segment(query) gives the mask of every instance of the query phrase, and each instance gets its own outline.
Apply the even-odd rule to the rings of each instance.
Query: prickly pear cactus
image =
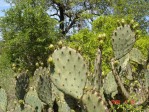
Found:
[[[0,87],[0,112],[6,112],[7,106],[7,95],[5,91],[5,90]]]
[[[40,71],[41,73],[38,78],[38,83],[36,89],[36,90],[38,94],[39,99],[50,106],[51,107],[53,103],[52,100],[52,88],[50,79],[49,72],[47,68],[44,68]]]
[[[112,41],[114,53],[116,59],[119,59],[125,55],[130,52],[135,42],[135,33],[131,29],[129,25],[123,25],[125,26],[121,26],[116,29],[118,30],[115,30],[112,37]]]
[[[130,59],[130,56],[131,55],[127,54],[118,60],[119,62],[119,66],[123,69],[125,69]]]
[[[72,96],[77,99],[80,99],[83,94],[83,89],[85,86],[87,78],[88,70],[88,68],[85,62],[80,54],[76,51],[70,48],[66,47],[62,47],[62,48],[55,51],[54,52],[52,55],[53,60],[54,64],[54,69],[52,73],[51,74],[51,78],[52,82],[56,85],[56,87],[67,94]]]
[[[100,59],[102,59],[101,55],[102,57],[101,52],[99,48],[96,55],[97,55],[97,56],[95,60],[95,70],[93,78],[95,79],[93,79],[94,81],[94,88],[96,88],[97,90],[101,90],[100,89],[102,85],[102,81],[101,74],[102,76],[101,64],[102,60]]]
[[[59,108],[58,112],[70,112],[71,109],[70,108],[67,103],[63,100],[57,100],[57,104]]]
[[[23,100],[27,92],[29,84],[29,77],[27,73],[25,72],[20,73],[17,77],[16,75],[16,88],[15,86],[16,91],[16,95],[19,100]]]
[[[130,53],[130,58],[131,60],[140,64],[144,64],[145,63],[145,59],[142,53],[141,54],[141,50],[140,52],[137,48],[133,48]]]
[[[64,95],[64,93],[59,90],[52,84],[52,91],[53,95],[52,93],[53,97],[52,97],[54,102],[55,100],[59,108],[58,109],[59,112],[64,112],[62,111],[69,112],[70,112],[70,108],[65,100]]]
[[[118,87],[114,77],[112,73],[113,72],[109,72],[106,77],[104,82],[103,89],[104,87],[104,92],[107,94],[111,95],[113,98],[118,92],[117,86]]]
[[[41,112],[43,108],[43,104],[39,98],[38,97],[36,90],[32,87],[31,87],[25,98],[25,103],[33,107],[36,111],[37,112]]]
[[[87,90],[84,94],[82,99],[83,105],[84,103],[85,108],[87,111],[88,112],[108,112],[108,109],[105,103],[103,102],[102,97],[97,91],[93,90]]]

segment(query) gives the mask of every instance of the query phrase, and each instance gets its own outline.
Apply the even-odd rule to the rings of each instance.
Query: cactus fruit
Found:
[[[124,26],[125,22],[125,20],[123,18],[121,21],[122,26]]]
[[[47,61],[49,64],[53,64],[53,59],[50,55]]]
[[[36,67],[39,67],[39,63],[37,62],[35,63]]]
[[[118,67],[119,63],[119,61],[117,60],[115,61],[114,62],[114,67]]]
[[[101,40],[99,42],[99,47],[102,48],[104,43],[104,42],[105,41]]]
[[[132,26],[132,27],[135,31],[139,26],[139,24],[137,23]]]
[[[29,84],[29,77],[27,73],[25,72],[20,73],[17,77],[16,75],[16,88],[15,86],[16,91],[16,95],[19,100],[23,100],[25,95],[27,92]]]
[[[51,52],[55,51],[53,50],[55,49],[53,44],[50,44],[49,47],[48,47]]]
[[[39,68],[35,70],[34,75],[35,76],[43,75],[42,74],[44,69],[42,68],[44,67],[39,67]]]
[[[88,112],[108,112],[108,109],[105,103],[103,102],[102,97],[97,91],[93,90],[87,90],[84,94],[82,99],[83,105],[84,103],[85,108],[87,111]]]
[[[54,72],[51,73],[51,78],[52,82],[56,85],[57,88],[63,91],[67,94],[74,97],[74,98],[79,99],[80,99],[83,94],[83,89],[85,86],[87,78],[88,68],[82,57],[79,53],[72,49],[67,47],[62,47],[61,49],[55,50],[53,54],[52,55],[53,60],[54,64]]]
[[[37,112],[41,112],[43,108],[43,104],[44,105],[38,97],[36,90],[32,87],[31,87],[27,94],[25,98],[25,103],[33,107],[36,111]]]
[[[104,41],[106,37],[106,34],[104,32],[103,34],[99,34],[98,37],[99,42],[100,41],[103,40]]]
[[[115,30],[112,37],[112,41],[114,53],[116,59],[119,59],[125,55],[130,52],[135,42],[135,34],[131,29],[129,25],[123,25],[125,26],[121,26],[116,29],[118,30]]]
[[[121,24],[120,20],[117,20],[117,25],[120,26],[121,26]]]
[[[7,95],[5,91],[5,90],[0,87],[0,112],[6,112],[7,106]]]
[[[63,42],[61,41],[58,42],[58,47],[61,48],[62,48]]]
[[[113,98],[118,92],[118,88],[117,90],[118,87],[114,77],[112,73],[113,72],[109,72],[106,77],[104,82],[103,87],[105,93],[112,96]]]

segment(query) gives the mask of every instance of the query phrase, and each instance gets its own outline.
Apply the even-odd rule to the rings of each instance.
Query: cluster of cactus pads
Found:
[[[0,88],[0,112],[7,112],[5,111],[12,112],[110,112],[110,107],[111,105],[110,100],[107,100],[107,96],[110,98],[115,98],[118,93],[123,94],[126,100],[131,98],[131,93],[133,90],[129,90],[124,86],[122,78],[124,74],[130,81],[134,80],[132,76],[133,72],[130,66],[132,61],[137,63],[142,66],[146,64],[146,61],[143,56],[139,50],[133,47],[136,40],[136,35],[130,24],[129,25],[122,24],[121,26],[116,29],[113,33],[112,40],[113,49],[115,57],[111,62],[111,66],[112,70],[107,74],[106,78],[103,79],[102,75],[101,64],[102,55],[100,49],[97,49],[97,56],[95,62],[95,72],[93,73],[90,72],[87,62],[86,62],[78,51],[68,47],[60,45],[60,47],[54,50],[54,46],[50,44],[50,49],[55,51],[49,56],[48,63],[48,67],[39,67],[35,72],[32,78],[34,81],[31,85],[27,73],[22,73],[16,77],[16,95],[18,99],[18,102],[15,102],[15,107],[12,109],[7,109],[7,97],[6,93],[4,89]],[[149,97],[148,95],[149,89],[148,91],[149,85],[149,70],[145,67],[135,74],[139,75],[143,74],[145,80],[141,87],[142,88],[140,94],[144,93],[143,95],[139,95],[138,101],[136,105],[142,104],[146,105],[146,101]],[[144,99],[141,102],[140,99]]]

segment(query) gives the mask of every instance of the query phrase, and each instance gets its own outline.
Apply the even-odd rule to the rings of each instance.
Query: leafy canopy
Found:
[[[45,58],[47,57],[47,49],[46,49],[50,43],[53,43],[56,39],[56,32],[55,28],[56,22],[55,20],[50,18],[48,14],[46,12],[46,8],[43,3],[46,1],[42,0],[42,2],[38,0],[22,0],[20,1],[15,2],[15,3],[7,12],[6,10],[5,16],[1,18],[0,25],[2,31],[2,35],[5,42],[4,43],[4,47],[3,51],[10,57],[11,62],[18,64],[16,65],[22,68],[26,68],[32,71],[35,69],[35,68],[34,64],[38,61],[46,62]]]

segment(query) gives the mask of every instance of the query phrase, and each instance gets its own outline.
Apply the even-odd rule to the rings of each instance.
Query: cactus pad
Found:
[[[83,96],[82,101],[87,111],[88,112],[108,112],[107,106],[105,104],[102,99],[102,97],[99,93],[94,90],[87,90]]]
[[[5,91],[5,90],[0,87],[0,111],[2,112],[6,112],[7,104],[7,95]]]
[[[98,91],[102,85],[102,78],[101,77],[102,73],[101,66],[101,61],[102,63],[101,58],[102,58],[100,49],[98,49],[96,56],[97,54],[97,56],[95,60],[95,70],[93,78],[94,76],[94,89],[95,87]]]
[[[107,77],[105,79],[103,87],[105,92],[105,93],[110,95],[111,93],[112,97],[115,96],[116,93],[118,93],[117,86],[115,79],[112,73],[113,72],[109,72],[107,75]]]
[[[59,90],[52,84],[52,91],[53,95],[52,93],[53,97],[52,96],[53,100],[55,100],[58,106],[58,111],[60,112],[64,112],[62,111],[66,112],[70,112],[70,108],[71,109],[65,100],[65,96],[64,93]]]
[[[130,58],[129,54],[127,54],[118,60],[119,62],[119,67],[120,65],[122,69],[125,69],[128,63]]]
[[[25,96],[25,95],[27,92],[27,91],[29,84],[29,77],[27,73],[25,72],[23,72],[19,74],[16,78],[16,88],[15,86],[16,91],[16,95],[19,100],[23,99],[21,100],[23,100]]]
[[[141,53],[142,52],[137,49],[138,48],[133,48],[130,53],[130,58],[131,60],[140,64],[144,64],[145,60],[143,54]]]
[[[47,104],[51,105],[52,107],[52,96],[51,83],[49,75],[49,71],[45,68],[41,68],[43,69],[40,69],[40,73],[41,73],[38,78],[38,83],[36,88],[38,95],[38,96],[40,99],[42,101]]]
[[[41,112],[41,111],[43,108],[43,104],[39,98],[38,97],[36,90],[34,88],[30,88],[30,89],[25,98],[25,103],[33,107],[36,111],[37,112]]]
[[[122,57],[126,54],[130,52],[135,42],[135,34],[131,29],[129,25],[123,25],[125,26],[121,26],[116,29],[118,30],[115,30],[113,34],[112,39],[113,48],[115,56],[116,59],[120,59]]]
[[[61,90],[65,93],[70,95],[77,99],[80,99],[83,94],[83,89],[85,86],[87,78],[88,68],[85,62],[80,54],[73,49],[66,47],[62,47],[62,48],[55,51],[54,52],[52,56],[54,64],[54,70],[52,74],[51,72],[51,77],[52,81],[57,87],[57,88]]]

